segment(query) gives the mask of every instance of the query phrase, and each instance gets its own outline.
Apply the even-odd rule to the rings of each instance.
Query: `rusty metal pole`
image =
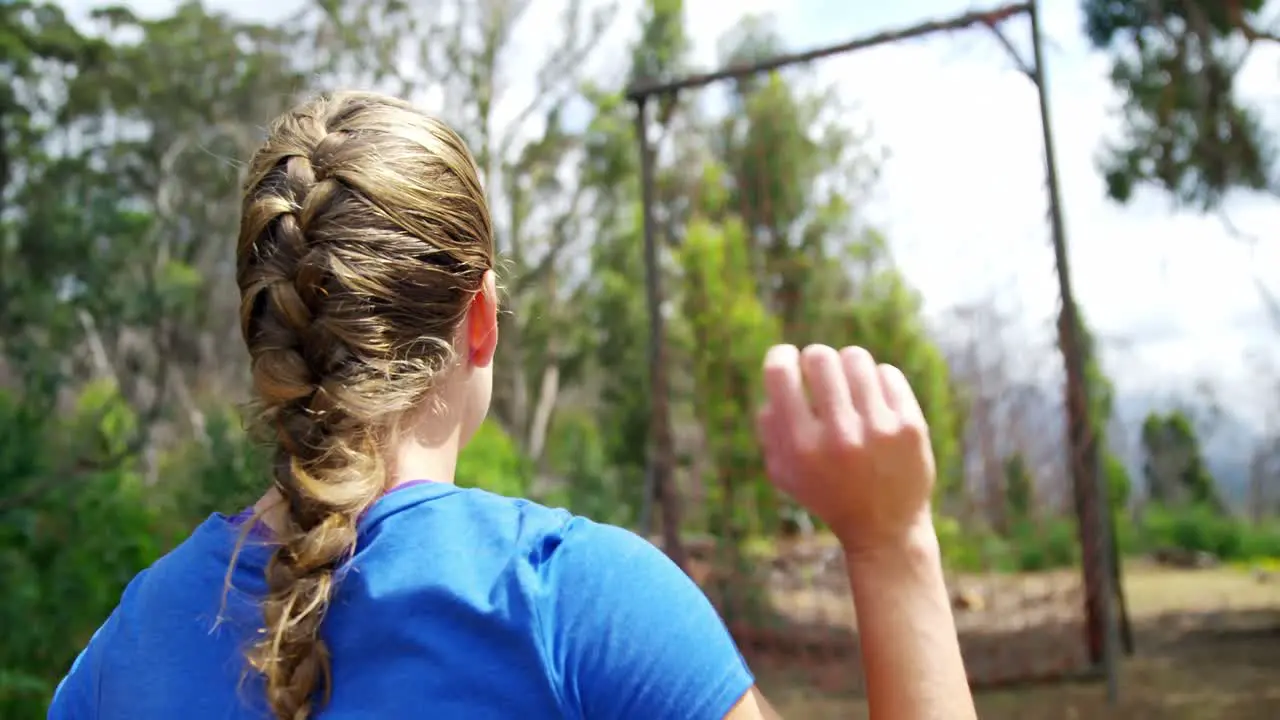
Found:
[[[1106,674],[1109,700],[1114,703],[1117,695],[1116,652],[1111,574],[1107,568],[1111,558],[1109,536],[1109,500],[1100,470],[1099,445],[1090,416],[1088,381],[1085,374],[1086,358],[1078,309],[1071,286],[1068,252],[1050,115],[1038,2],[1031,2],[1030,13],[1033,54],[1032,72],[1039,98],[1052,238],[1061,302],[1058,324],[1059,342],[1065,365],[1069,449],[1084,568],[1086,632],[1091,661]]]
[[[663,549],[678,566],[687,571],[686,557],[680,534],[681,507],[674,481],[675,460],[670,415],[666,332],[662,308],[663,302],[661,268],[653,211],[654,191],[653,149],[649,141],[647,115],[647,96],[640,96],[635,99],[636,117],[636,132],[640,155],[641,183],[646,298],[649,323],[650,414],[649,467],[646,489],[657,502],[661,512]]]

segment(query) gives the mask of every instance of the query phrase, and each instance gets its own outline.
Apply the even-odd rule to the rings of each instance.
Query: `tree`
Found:
[[[1273,137],[1262,127],[1258,109],[1240,98],[1235,86],[1237,74],[1256,43],[1280,38],[1260,25],[1259,16],[1266,0],[1083,0],[1086,30],[1092,44],[1112,57],[1111,81],[1123,98],[1123,136],[1104,148],[1102,166],[1111,198],[1125,203],[1138,186],[1149,185],[1170,193],[1178,203],[1207,210],[1218,208],[1227,192],[1238,189],[1276,193]]]
[[[118,8],[93,14],[111,38],[83,36],[54,4],[17,2],[0,5],[0,73],[5,79],[0,95],[0,445],[0,542],[6,589],[0,620],[10,631],[0,655],[0,716],[25,717],[42,713],[58,678],[119,598],[125,583],[189,526],[175,519],[207,500],[197,489],[210,477],[246,481],[183,463],[184,472],[165,477],[184,489],[147,482],[166,461],[154,429],[182,422],[187,383],[225,371],[225,355],[201,366],[208,353],[228,346],[212,333],[233,325],[234,312],[216,310],[235,294],[213,289],[232,259],[215,240],[233,237],[239,190],[235,172],[224,160],[247,152],[219,122],[250,129],[268,102],[284,102],[272,77],[296,77],[296,63],[270,48],[286,41],[276,32],[207,12],[191,2],[167,18],[143,21]],[[237,468],[239,460],[215,439],[206,447],[172,454]]]
[[[776,502],[763,472],[754,431],[754,412],[760,385],[761,357],[778,336],[776,321],[763,307],[757,293],[749,262],[744,227],[735,221],[720,227],[702,220],[694,220],[679,256],[684,292],[682,314],[688,326],[695,393],[694,409],[707,443],[710,459],[709,474],[716,480],[718,502],[712,504],[712,527],[725,539],[743,538],[752,524],[769,529],[777,524]],[[748,508],[755,510],[755,518],[744,518],[738,488],[748,488]]]
[[[1219,495],[1216,483],[1205,463],[1193,424],[1185,414],[1178,410],[1167,414],[1149,413],[1145,419],[1142,428],[1142,446],[1145,458],[1143,468],[1150,500],[1155,504],[1168,507],[1181,506],[1194,506],[1207,508],[1220,513],[1226,508]]]
[[[1059,425],[1062,413],[1058,403],[1027,373],[1035,366],[1034,342],[1018,331],[1016,317],[998,306],[995,297],[954,308],[945,322],[949,332],[944,339],[945,354],[961,417],[960,456],[966,471],[965,482],[957,489],[958,511],[968,520],[976,509],[982,509],[982,518],[996,531],[1008,530],[1017,518],[1009,513],[1006,461],[1015,455],[1033,480],[1055,490],[1064,487],[1062,469],[1065,456]],[[1033,492],[1028,500],[1042,501],[1046,494]],[[974,491],[979,492],[978,508],[973,507]]]
[[[1280,442],[1273,433],[1256,447],[1250,457],[1249,472],[1249,516],[1254,525],[1261,525],[1265,520],[1280,511],[1280,500],[1276,491],[1280,486]]]
[[[696,204],[714,220],[736,215],[744,227],[749,263],[762,304],[779,319],[782,339],[800,345],[812,342],[862,344],[882,361],[898,365],[913,384],[930,421],[943,495],[959,483],[958,423],[946,363],[920,318],[920,299],[895,266],[887,241],[877,229],[859,221],[858,203],[867,202],[878,172],[879,156],[869,139],[853,133],[845,122],[834,122],[843,109],[833,89],[814,86],[806,74],[776,72],[736,83],[729,110],[713,129],[711,151],[724,175],[718,191],[703,184],[704,197]],[[727,34],[721,45],[725,64],[776,54],[784,44],[762,19],[749,17]]]
[[[144,449],[159,426],[170,432],[204,431],[199,395],[241,390],[244,378],[229,369],[239,365],[233,242],[240,203],[240,177],[226,159],[247,157],[257,142],[256,124],[281,110],[302,83],[303,74],[292,57],[290,34],[206,11],[199,3],[184,3],[168,18],[144,19],[116,6],[91,13],[102,31],[124,38],[107,46],[96,40],[92,61],[59,79],[61,104],[47,113],[58,125],[42,147],[48,154],[31,168],[18,195],[26,216],[18,234],[16,271],[43,280],[56,300],[49,308],[66,316],[59,324],[70,328],[64,353],[80,361],[60,368],[68,382],[109,378],[140,416],[133,451]],[[143,471],[155,479],[156,465],[149,461]]]
[[[569,400],[551,427],[552,474],[564,484],[565,500],[571,508],[597,518],[630,525],[645,518],[651,399],[648,356],[650,337],[646,305],[639,171],[633,110],[619,89],[588,85],[581,90],[593,114],[581,138],[581,213],[592,217],[592,241],[584,254],[590,269],[571,296],[570,305],[579,310],[569,320],[585,330],[581,383],[594,389],[591,407]],[[684,33],[682,3],[677,0],[654,0],[643,4],[639,13],[640,37],[632,49],[630,80],[656,80],[681,70],[689,43]],[[659,130],[671,121],[675,104],[659,114]]]
[[[1126,508],[1130,500],[1132,483],[1125,465],[1112,448],[1107,432],[1112,422],[1114,414],[1114,384],[1102,367],[1094,335],[1082,318],[1080,323],[1081,331],[1080,339],[1085,353],[1085,374],[1090,395],[1089,399],[1091,431],[1099,442],[1100,468],[1108,495],[1109,506],[1112,512]]]
[[[1004,486],[1007,510],[1011,520],[1015,523],[1025,520],[1030,516],[1033,505],[1033,482],[1026,462],[1019,452],[1006,457],[1003,467],[1004,477]]]

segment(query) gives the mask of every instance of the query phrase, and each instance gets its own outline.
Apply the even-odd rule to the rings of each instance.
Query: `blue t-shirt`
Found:
[[[529,502],[443,484],[421,483],[387,494],[361,519],[358,549],[343,575],[321,630],[332,654],[333,695],[318,717],[344,720],[412,718],[451,720],[571,718],[657,720],[720,720],[754,681],[718,615],[695,584],[651,544],[633,533]],[[134,579],[60,686],[47,716],[52,720],[231,720],[268,718],[260,684],[244,672],[243,649],[261,623],[258,606],[270,546],[251,534],[237,561],[223,602],[228,566],[241,532],[232,518],[216,514],[200,525],[189,539]]]

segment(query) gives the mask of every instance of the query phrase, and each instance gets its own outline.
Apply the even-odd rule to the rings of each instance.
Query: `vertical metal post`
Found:
[[[685,554],[680,535],[680,505],[674,482],[674,444],[671,432],[665,324],[662,309],[663,302],[661,268],[653,213],[654,189],[653,151],[648,137],[647,96],[636,98],[636,132],[640,155],[643,232],[647,308],[650,328],[649,362],[650,374],[650,421],[648,489],[652,489],[661,511],[663,547],[668,556],[680,567],[687,570]]]
[[[1061,204],[1061,196],[1051,126],[1038,0],[1029,5],[1033,51],[1033,74],[1039,97],[1052,239],[1062,306],[1058,322],[1059,342],[1065,365],[1069,448],[1084,567],[1086,630],[1091,659],[1106,675],[1108,698],[1113,704],[1118,696],[1117,660],[1118,652],[1113,609],[1112,574],[1106,570],[1111,560],[1110,545],[1109,498],[1100,469],[1098,441],[1090,417],[1088,381],[1085,375],[1085,352],[1078,310],[1071,287],[1066,237]]]

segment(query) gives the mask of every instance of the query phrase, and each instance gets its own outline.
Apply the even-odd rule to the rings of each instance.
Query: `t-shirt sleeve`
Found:
[[[567,717],[620,720],[720,720],[754,684],[754,679],[719,616],[698,586],[657,548],[632,532],[574,517],[564,527],[554,548],[549,542],[539,575],[542,585],[536,605],[546,658]]]

